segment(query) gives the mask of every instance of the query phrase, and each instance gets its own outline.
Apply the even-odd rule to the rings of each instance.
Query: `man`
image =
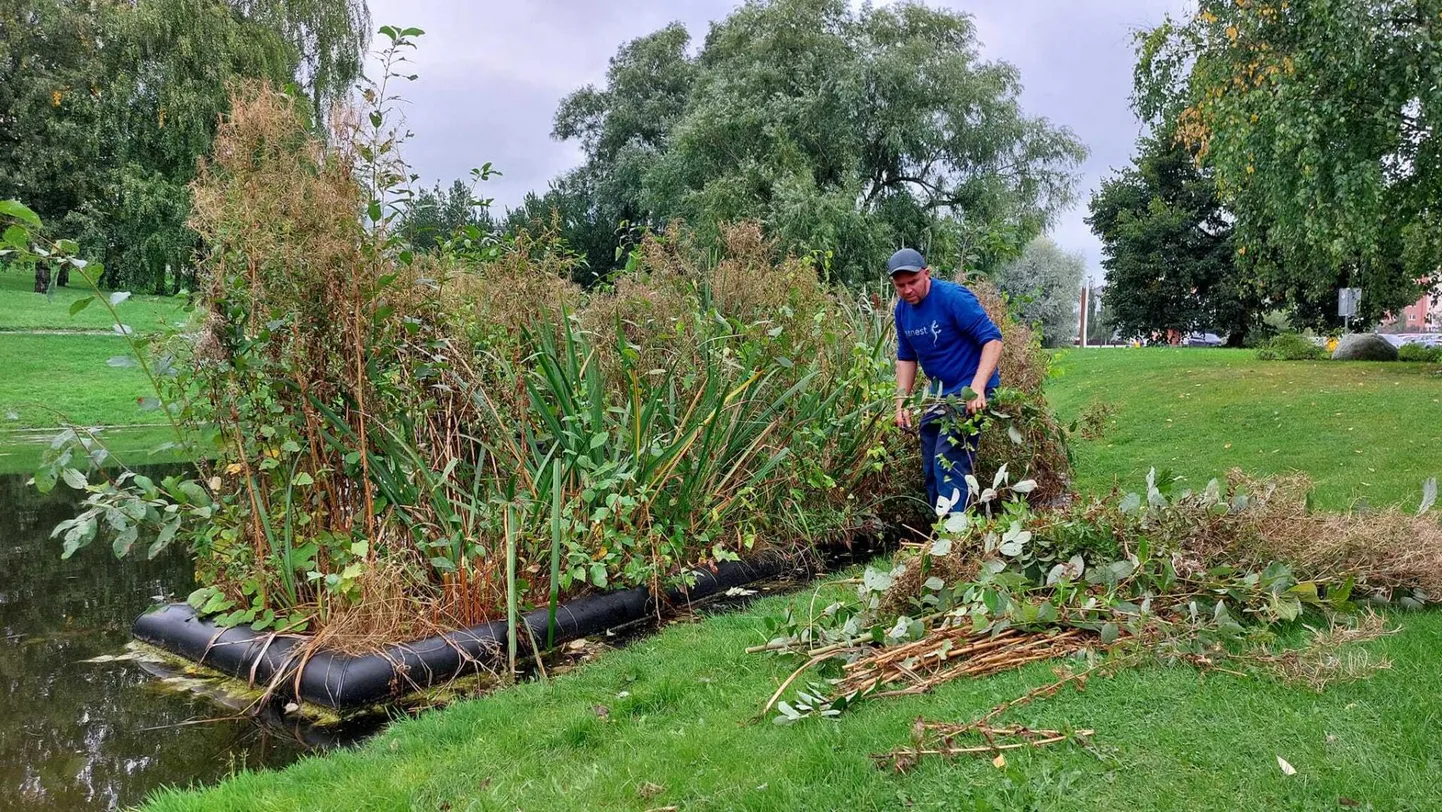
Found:
[[[945,402],[932,403],[923,411],[920,423],[921,452],[927,492],[931,504],[944,512],[960,512],[970,501],[965,477],[972,472],[979,434],[960,430],[966,419],[984,408],[999,382],[998,364],[1003,350],[1002,335],[971,292],[962,285],[942,280],[933,280],[920,252],[907,248],[898,251],[888,260],[888,271],[899,299],[894,313],[897,337],[895,425],[910,430],[914,421],[905,404],[915,384],[918,362],[932,383],[928,396],[943,399],[959,397],[968,386],[976,396],[966,401],[964,416]]]

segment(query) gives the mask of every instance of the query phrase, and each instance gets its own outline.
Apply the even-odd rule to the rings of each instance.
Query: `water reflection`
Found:
[[[167,691],[136,662],[87,664],[80,661],[119,652],[129,639],[130,622],[150,604],[186,595],[193,587],[191,563],[178,548],[153,561],[117,561],[104,543],[93,545],[66,562],[59,559],[60,543],[47,537],[55,523],[72,515],[77,496],[62,485],[45,497],[24,485],[25,476],[0,476],[0,705],[0,810],[64,810],[113,809],[137,803],[158,786],[213,782],[241,767],[278,766],[294,761],[304,750],[299,740],[246,719],[200,724],[183,723],[225,716],[227,712],[203,698]]]

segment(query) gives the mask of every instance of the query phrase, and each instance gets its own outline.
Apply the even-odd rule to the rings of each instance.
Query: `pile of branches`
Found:
[[[995,767],[1005,766],[1005,751],[1039,747],[1065,742],[1085,743],[1096,731],[1089,729],[1035,729],[1020,725],[995,725],[994,721],[1006,712],[1029,703],[1036,699],[1053,696],[1064,687],[1073,686],[1079,691],[1084,690],[1087,679],[1103,666],[1095,666],[1079,672],[1057,671],[1058,680],[1037,688],[1018,698],[1001,703],[983,715],[967,723],[929,722],[919,716],[911,728],[911,746],[897,748],[887,753],[871,756],[878,767],[888,767],[899,773],[911,770],[924,756],[992,755]]]
[[[1386,633],[1374,615],[1348,626],[1335,619],[1356,615],[1362,601],[1414,607],[1429,599],[1442,557],[1442,526],[1426,512],[1432,500],[1425,497],[1419,515],[1389,511],[1373,516],[1312,515],[1305,510],[1306,479],[1255,480],[1236,473],[1197,494],[1152,471],[1145,493],[1117,494],[1056,509],[1034,510],[1018,495],[1032,491],[1029,481],[1008,486],[1003,468],[967,512],[938,519],[935,539],[907,548],[890,571],[867,568],[854,599],[767,620],[774,637],[756,650],[793,652],[807,657],[766,706],[779,708],[778,724],[814,715],[833,716],[861,699],[922,693],[954,679],[987,675],[1042,660],[1071,656],[1095,661],[1100,653],[1119,648],[1168,661],[1214,667],[1232,657],[1312,687],[1337,679],[1358,678],[1387,663],[1341,655],[1339,645]],[[1279,626],[1305,615],[1326,618],[1331,628],[1305,650],[1273,651]],[[779,699],[806,672],[839,659],[839,676],[808,683],[792,702]],[[1313,536],[1310,547],[1302,542],[1307,533],[1345,527],[1346,534]]]

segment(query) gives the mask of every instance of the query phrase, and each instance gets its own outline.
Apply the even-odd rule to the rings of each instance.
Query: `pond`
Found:
[[[0,810],[93,810],[121,808],[141,801],[156,787],[214,782],[243,767],[274,767],[289,764],[305,752],[307,731],[295,731],[245,718],[195,694],[171,691],[135,662],[84,663],[99,656],[123,654],[133,619],[154,602],[182,599],[193,587],[193,567],[182,549],[176,548],[154,561],[117,560],[102,541],[66,561],[60,560],[60,542],[48,538],[51,527],[72,514],[77,495],[62,485],[45,497],[25,485],[25,476],[0,475],[0,681]]]

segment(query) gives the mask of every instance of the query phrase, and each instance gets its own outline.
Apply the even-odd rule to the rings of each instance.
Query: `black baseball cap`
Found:
[[[919,251],[909,248],[904,248],[895,252],[889,259],[887,263],[888,274],[892,276],[901,272],[917,272],[926,268],[925,260]]]

